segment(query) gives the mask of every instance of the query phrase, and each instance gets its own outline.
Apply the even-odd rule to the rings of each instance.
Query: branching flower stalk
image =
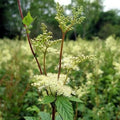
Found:
[[[65,16],[64,13],[63,7],[58,4],[60,3],[57,3],[57,8],[56,6],[57,10],[57,14],[55,18],[58,22],[59,24],[59,26],[62,32],[62,39],[60,53],[59,62],[58,75],[58,79],[59,81],[61,70],[61,63],[63,50],[63,46],[66,33],[71,30],[73,30],[73,26],[76,24],[81,24],[81,22],[86,18],[82,16],[81,16],[83,9],[82,7],[75,9],[77,8],[72,8],[72,16]]]
[[[61,63],[62,57],[63,45],[65,37],[65,33],[62,33],[62,37],[61,46],[60,53],[59,64],[58,77],[59,80],[61,69]]]
[[[37,53],[40,52],[44,53],[43,54],[43,67],[45,76],[47,77],[46,64],[46,55],[49,50],[47,49],[50,47],[55,44],[59,42],[61,42],[61,38],[60,40],[56,40],[52,41],[54,40],[51,41],[52,37],[52,32],[51,32],[47,30],[47,26],[43,23],[41,25],[41,29],[43,33],[37,36],[37,38],[33,39],[32,42],[34,46]],[[55,106],[54,101],[52,104],[51,102],[52,112],[52,120],[55,120]],[[49,95],[53,92],[50,91],[51,89],[48,90],[46,89],[48,95]],[[48,93],[49,90],[51,93]],[[53,82],[52,84],[54,84]],[[49,74],[48,75],[49,77]],[[47,79],[46,80],[47,82]]]
[[[35,59],[39,69],[41,75],[42,73],[43,75],[42,70],[40,64],[37,58],[32,46],[31,43],[28,31],[27,27],[24,23],[24,26],[26,30],[27,37],[31,51]],[[17,0],[18,4],[19,10],[22,20],[24,19],[21,7],[20,0]]]
[[[46,91],[47,93],[47,95],[43,96],[43,100],[42,100],[44,104],[51,104],[52,112],[52,120],[55,120],[55,115],[56,111],[58,112],[62,119],[67,120],[73,120],[73,110],[72,105],[70,101],[81,102],[80,100],[73,95],[74,93],[73,87],[69,86],[69,81],[70,83],[68,76],[71,70],[79,68],[76,66],[81,62],[87,59],[89,59],[89,57],[80,56],[76,57],[69,57],[71,58],[63,61],[69,62],[63,65],[63,69],[64,67],[67,71],[67,74],[61,74],[62,57],[63,51],[63,46],[66,34],[68,31],[73,30],[73,26],[76,24],[81,24],[85,17],[82,16],[82,11],[83,11],[82,7],[78,8],[73,8],[72,11],[72,16],[65,16],[64,13],[63,7],[58,4],[60,3],[57,3],[57,13],[55,19],[58,21],[60,29],[61,29],[62,33],[62,41],[61,39],[57,40],[53,40],[52,32],[51,32],[47,30],[47,26],[43,23],[41,25],[42,34],[39,35],[35,38],[30,40],[29,33],[30,32],[29,30],[34,19],[32,17],[29,11],[25,17],[23,17],[23,16],[20,4],[20,0],[18,0],[18,4],[20,13],[21,15],[22,21],[26,30],[26,32],[29,44],[33,55],[38,65],[40,72],[43,75],[35,75],[32,80],[32,85],[38,88],[39,91]],[[58,73],[47,73],[46,68],[46,56],[49,51],[49,47],[59,42],[61,42],[59,61],[59,64]],[[41,51],[43,55],[43,73],[42,71],[36,55],[36,54],[40,53]],[[63,108],[64,110],[60,109]],[[33,49],[34,46],[34,51]],[[43,74],[44,72],[44,76]]]
[[[63,50],[63,46],[65,37],[66,34],[73,25],[73,22],[69,27],[64,33],[61,27],[62,35],[61,47],[60,51],[59,64],[58,75],[58,79],[59,79],[61,71],[61,63]]]
[[[50,47],[55,44],[62,41],[60,40],[62,39],[58,40],[52,40],[53,36],[52,38],[52,32],[51,32],[47,30],[47,26],[43,23],[41,25],[41,29],[43,33],[37,36],[36,38],[32,39],[32,43],[35,49],[36,53],[38,53],[42,52],[43,56],[43,70],[45,75],[47,75],[46,66],[46,56],[49,51],[49,47]]]

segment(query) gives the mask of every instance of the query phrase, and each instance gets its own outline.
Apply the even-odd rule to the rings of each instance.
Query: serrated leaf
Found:
[[[58,96],[60,97],[57,97],[56,103],[54,104],[56,104],[58,113],[60,114],[63,119],[64,120],[73,120],[73,110],[72,105],[68,98],[62,96]]]
[[[68,98],[70,101],[79,102],[83,103],[84,102],[80,100],[80,99],[73,96],[72,97],[68,97]]]
[[[49,113],[43,112],[41,112],[38,114],[41,118],[41,120],[51,120],[51,117]]]
[[[53,96],[45,96],[42,101],[43,104],[47,104],[52,103],[55,99],[55,97]]]
[[[63,120],[60,115],[56,115],[55,120]]]
[[[34,21],[34,20],[31,15],[29,11],[22,21],[23,23],[24,24],[28,26]]]
[[[39,118],[33,117],[29,117],[27,116],[23,118],[26,120],[39,120]]]

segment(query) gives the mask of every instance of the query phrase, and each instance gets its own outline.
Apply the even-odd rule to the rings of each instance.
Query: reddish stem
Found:
[[[59,64],[58,77],[59,80],[61,69],[61,61],[62,57],[63,45],[65,37],[65,33],[62,33],[62,37],[61,48],[60,53]]]
[[[53,103],[51,103],[52,109],[52,120],[55,120],[55,112],[56,112],[55,108],[55,104]]]
[[[43,61],[44,71],[44,73],[47,77],[46,66],[46,52],[45,50]]]
[[[69,27],[64,33],[61,27],[62,33],[62,37],[61,48],[60,53],[59,64],[58,77],[58,81],[60,76],[61,70],[61,63],[62,57],[63,45],[65,37],[66,34],[73,25],[73,22]]]
[[[27,37],[31,51],[37,63],[40,73],[41,74],[42,74],[42,70],[39,62],[33,49],[31,43],[29,35],[27,31],[27,27],[24,23],[24,26],[26,30]],[[17,0],[20,14],[22,19],[24,19],[21,7],[20,2],[20,0]]]

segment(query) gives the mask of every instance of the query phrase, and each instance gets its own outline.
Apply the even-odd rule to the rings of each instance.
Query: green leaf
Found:
[[[60,115],[56,115],[55,120],[62,120],[61,116]]]
[[[33,111],[37,113],[41,112],[40,111],[40,109],[38,107],[34,105],[35,106],[29,107],[26,109],[29,111]]]
[[[27,116],[23,118],[26,120],[39,120],[39,118],[35,117],[29,117]]]
[[[60,114],[63,119],[64,120],[73,120],[73,110],[72,105],[68,98],[62,96],[58,96],[55,104],[56,104],[58,113]]]
[[[80,99],[73,96],[72,97],[68,97],[68,98],[70,101],[79,102],[83,103],[84,102],[80,100]]]
[[[43,104],[48,104],[53,102],[54,100],[55,102],[55,97],[53,96],[45,96],[42,101]]]
[[[34,21],[34,20],[31,15],[29,11],[22,21],[23,23],[24,24],[28,26]]]
[[[49,113],[43,112],[41,112],[38,114],[41,118],[41,120],[51,120],[51,117]]]

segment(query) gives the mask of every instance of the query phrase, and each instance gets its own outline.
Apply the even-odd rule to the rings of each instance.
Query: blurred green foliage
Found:
[[[80,38],[76,41],[65,42],[64,47],[64,53],[63,58],[70,55],[77,56],[81,54],[88,55],[94,55],[97,57],[91,61],[85,61],[79,64],[79,69],[72,72],[69,76],[71,81],[70,86],[79,88],[79,98],[84,102],[76,104],[73,100],[72,104],[74,109],[74,116],[77,110],[77,120],[113,120],[120,119],[120,88],[119,90],[120,82],[120,52],[119,48],[120,44],[120,39],[113,36],[111,36],[104,41],[97,38],[90,42],[83,40]],[[6,120],[23,120],[24,118],[28,119],[32,116],[36,119],[42,118],[44,114],[50,113],[50,105],[41,105],[40,102],[43,93],[38,93],[37,89],[29,84],[31,83],[30,79],[32,75],[39,74],[36,63],[32,56],[30,49],[27,42],[23,41],[12,41],[5,39],[0,41],[0,99],[0,115],[1,119]],[[50,70],[50,72],[56,72],[56,67],[57,63],[58,55],[53,52],[47,56],[47,70]],[[58,45],[55,46],[55,48],[58,49]],[[41,56],[40,57],[40,61],[42,61]],[[64,72],[64,70],[61,71]]]

